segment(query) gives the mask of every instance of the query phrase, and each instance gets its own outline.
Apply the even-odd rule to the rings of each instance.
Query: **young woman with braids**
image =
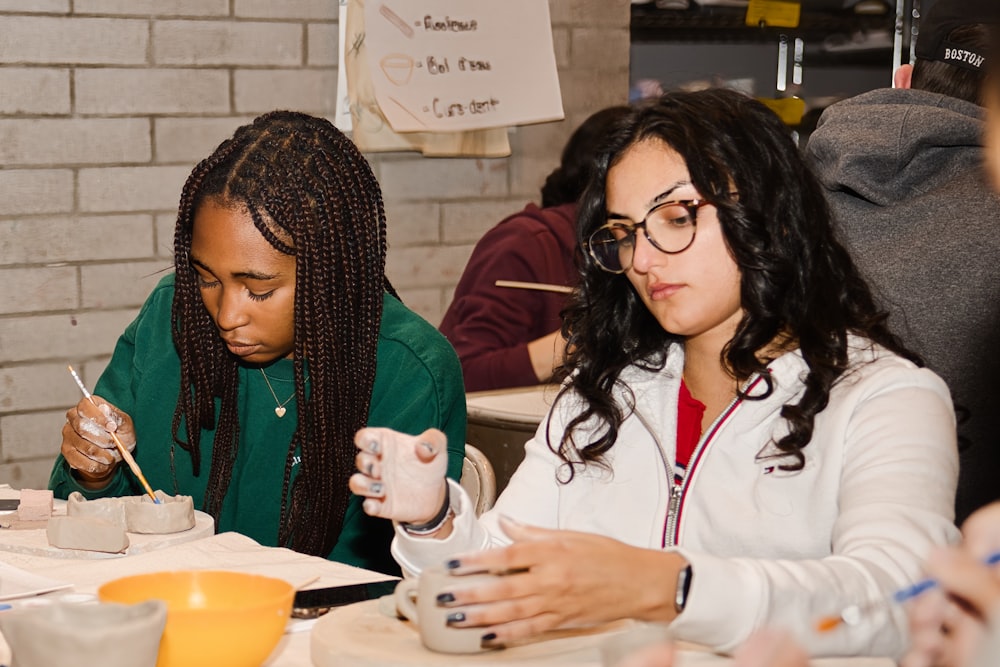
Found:
[[[390,522],[366,516],[346,485],[354,466],[353,434],[367,423],[417,433],[433,426],[449,434],[448,475],[458,477],[464,452],[465,404],[460,365],[454,352],[436,329],[403,306],[385,277],[385,219],[380,189],[368,164],[350,140],[325,120],[293,112],[272,112],[239,129],[194,169],[183,188],[175,234],[175,273],[163,278],[119,341],[111,361],[94,388],[100,412],[85,400],[68,411],[61,449],[49,485],[61,498],[76,490],[89,498],[143,493],[118,456],[108,430],[135,448],[135,457],[153,488],[193,496],[196,507],[214,515],[218,531],[239,531],[266,545],[278,545],[383,572],[399,572],[388,552],[392,531]]]
[[[441,449],[444,436],[433,431],[414,438],[385,429],[363,429],[355,439],[360,452],[351,485],[371,514],[421,525],[450,498],[441,522],[416,534],[399,525],[392,550],[406,573],[443,562],[457,575],[482,569],[507,573],[495,583],[446,591],[439,602],[452,608],[454,625],[480,627],[486,643],[500,643],[549,629],[626,618],[669,622],[676,637],[728,652],[765,623],[789,627],[813,654],[899,655],[904,645],[906,618],[894,607],[866,623],[817,634],[815,621],[852,605],[883,598],[919,577],[921,560],[931,548],[956,536],[952,518],[957,469],[955,418],[947,386],[890,335],[865,283],[834,236],[823,193],[781,121],[760,103],[735,91],[673,92],[633,110],[612,132],[598,154],[597,174],[582,199],[579,238],[586,254],[581,279],[565,319],[568,377],[547,419],[526,447],[526,456],[493,510],[476,520],[459,486],[445,483],[444,463],[419,442]]]

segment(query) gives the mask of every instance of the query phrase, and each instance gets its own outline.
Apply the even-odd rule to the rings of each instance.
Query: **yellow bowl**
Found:
[[[192,570],[161,572],[125,577],[106,583],[97,590],[100,601],[132,604],[151,599],[163,600],[167,606],[167,619],[160,645],[156,667],[259,667],[270,654],[282,636],[290,614],[295,588],[286,581],[257,575],[225,571]]]

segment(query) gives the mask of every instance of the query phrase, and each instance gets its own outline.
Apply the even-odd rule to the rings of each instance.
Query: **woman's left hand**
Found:
[[[559,628],[589,625],[625,618],[662,621],[672,620],[676,615],[673,604],[677,574],[687,563],[679,554],[632,547],[616,540],[593,534],[527,526],[502,517],[501,526],[514,543],[507,547],[462,555],[450,564],[455,575],[486,571],[506,574],[495,582],[453,592],[454,600],[446,606],[460,607],[464,620],[453,622],[454,627],[482,626],[485,641],[500,644]]]

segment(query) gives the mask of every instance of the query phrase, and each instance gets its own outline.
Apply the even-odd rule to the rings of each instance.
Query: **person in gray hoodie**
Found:
[[[874,90],[834,104],[825,110],[804,151],[826,190],[844,241],[890,315],[889,326],[949,384],[957,409],[961,464],[956,505],[956,521],[960,523],[974,510],[1000,497],[1000,262],[1000,198],[989,185],[983,166],[984,113],[980,98],[990,26],[1000,24],[1000,0],[937,0],[920,24],[914,66],[904,65],[895,73],[895,88]]]

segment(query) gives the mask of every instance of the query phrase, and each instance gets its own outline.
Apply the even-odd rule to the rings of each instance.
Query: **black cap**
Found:
[[[927,60],[939,61],[974,71],[982,70],[986,61],[986,54],[983,48],[949,42],[948,36],[957,27],[976,24],[995,25],[1000,24],[1000,0],[936,0],[919,22],[919,32],[916,40],[915,57]]]

